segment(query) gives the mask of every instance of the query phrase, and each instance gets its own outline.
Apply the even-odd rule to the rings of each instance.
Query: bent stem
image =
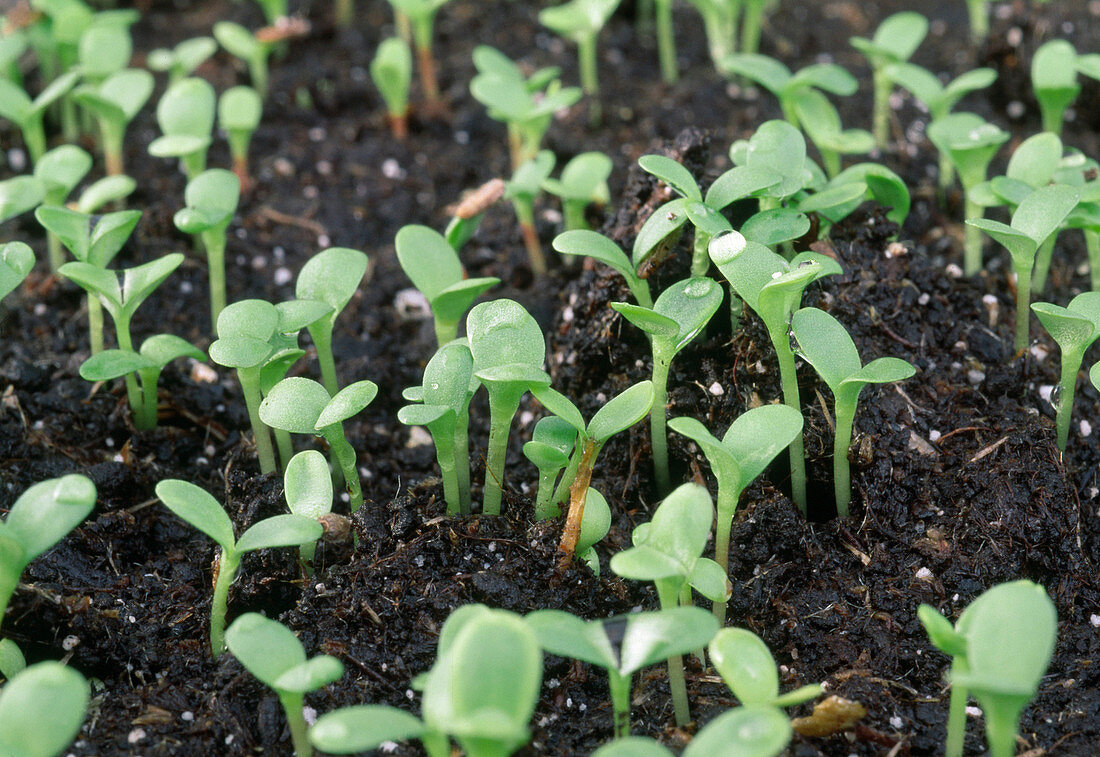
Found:
[[[682,659],[681,655],[673,655],[667,661],[670,690],[673,702],[675,721],[679,727],[685,727],[690,720],[690,712],[686,689]],[[670,583],[665,579],[659,579],[655,583],[658,593],[659,601],[662,611],[678,607],[678,600],[677,591],[674,583]]]
[[[240,556],[226,553],[223,548],[219,555],[215,569],[217,574],[214,589],[211,607],[210,624],[211,655],[216,659],[226,648],[225,635],[228,591],[234,580],[240,561]]]

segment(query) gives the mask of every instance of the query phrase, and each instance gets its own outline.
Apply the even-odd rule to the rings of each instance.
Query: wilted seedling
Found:
[[[1061,350],[1061,373],[1059,385],[1052,391],[1051,401],[1056,411],[1057,442],[1060,449],[1066,451],[1077,376],[1086,350],[1100,335],[1100,292],[1086,292],[1075,296],[1065,308],[1049,303],[1035,303],[1030,306]]]
[[[381,94],[386,105],[388,122],[394,137],[400,140],[406,139],[408,134],[408,103],[412,72],[412,54],[408,43],[399,37],[384,39],[379,45],[369,67],[371,78]]]
[[[738,628],[722,628],[711,640],[708,647],[709,656],[715,668],[724,681],[743,706],[750,707],[754,706],[778,708],[790,707],[810,700],[821,694],[823,690],[820,684],[805,685],[783,695],[779,695],[779,681],[776,663],[768,647],[757,635],[746,629]]]
[[[103,151],[107,174],[112,176],[124,174],[124,146],[127,127],[148,100],[153,91],[154,81],[152,75],[142,69],[123,69],[112,74],[99,83],[83,85],[74,91],[73,99],[92,114],[98,123],[101,147]]]
[[[585,216],[585,210],[589,204],[603,205],[609,201],[610,197],[607,179],[611,173],[612,165],[610,158],[599,152],[586,152],[576,156],[567,163],[562,172],[560,179],[547,179],[544,183],[544,189],[561,199],[564,219],[565,230],[585,230],[589,229]]]
[[[312,757],[313,749],[309,740],[309,730],[303,713],[304,695],[336,681],[343,675],[344,666],[337,658],[323,654],[307,659],[303,645],[289,628],[258,613],[251,612],[239,616],[227,629],[225,639],[229,650],[251,674],[276,693],[285,712],[296,757]]]
[[[218,123],[220,128],[225,131],[229,145],[232,162],[232,170],[240,181],[242,189],[246,191],[251,187],[251,179],[249,169],[249,148],[252,137],[259,125],[262,113],[262,98],[253,88],[245,86],[236,86],[227,90],[221,95],[218,105]]]
[[[43,119],[46,109],[65,95],[73,88],[79,79],[79,74],[74,71],[69,71],[55,78],[33,101],[22,88],[5,78],[0,78],[0,116],[11,121],[20,129],[32,163],[36,162],[46,151],[47,143]]]
[[[228,21],[220,21],[213,25],[213,34],[218,43],[232,55],[242,60],[248,67],[252,86],[265,99],[268,91],[268,59],[275,47],[272,43],[264,42],[242,25]]]
[[[164,366],[182,356],[201,361],[205,358],[203,352],[182,338],[168,334],[160,334],[145,339],[138,351],[119,349],[105,350],[93,355],[81,364],[79,372],[82,378],[95,382],[107,381],[135,374],[140,382],[136,393],[128,393],[135,425],[138,429],[147,430],[157,427],[157,383]],[[132,404],[136,398],[138,405]]]
[[[800,412],[786,405],[766,405],[746,411],[733,422],[721,440],[717,439],[697,419],[686,417],[673,418],[669,422],[670,428],[696,442],[710,463],[718,483],[717,506],[717,518],[715,532],[715,559],[724,572],[728,572],[730,532],[740,496],[746,487],[761,474],[779,452],[791,445],[792,441],[802,433],[803,420]],[[716,618],[724,625],[726,610],[724,601],[715,601],[713,608]]]
[[[597,40],[599,33],[622,0],[569,0],[564,4],[544,9],[539,12],[539,23],[577,44],[581,86],[583,91],[589,98],[589,123],[598,124],[602,119],[602,112],[599,100],[599,88],[597,66]]]
[[[1048,185],[1034,191],[1024,197],[1013,213],[1010,225],[982,218],[968,218],[966,223],[976,230],[985,232],[1009,251],[1016,276],[1016,303],[1017,307],[1015,347],[1019,351],[1027,347],[1029,335],[1029,311],[1033,270],[1037,249],[1050,235],[1054,234],[1080,200],[1076,188],[1064,185]]]
[[[656,612],[646,612],[587,622],[569,613],[558,610],[538,610],[526,616],[526,622],[531,626],[544,650],[552,654],[581,661],[607,670],[613,713],[615,739],[626,739],[630,734],[630,700],[632,675],[641,669],[704,647],[720,627],[713,617],[698,607],[672,607]]]
[[[616,243],[599,233],[586,230],[566,231],[554,238],[552,245],[561,254],[590,257],[612,268],[623,276],[630,291],[639,305],[651,309],[653,304],[648,281],[638,276],[630,260]]]
[[[854,94],[858,88],[858,82],[848,71],[836,64],[826,63],[811,64],[793,74],[783,63],[764,55],[749,53],[736,53],[727,56],[721,60],[720,69],[727,73],[742,75],[764,87],[777,97],[785,119],[794,126],[800,125],[795,106],[798,101],[806,92],[820,90],[836,95],[845,96]]]
[[[89,699],[89,685],[80,673],[58,662],[47,661],[35,664],[14,675],[0,691],[0,753],[21,757],[56,757],[64,752],[78,734],[84,721]]]
[[[210,293],[211,325],[217,324],[219,314],[226,305],[225,261],[226,233],[237,209],[240,195],[240,179],[232,172],[217,168],[204,171],[190,180],[185,188],[184,199],[186,207],[176,212],[173,218],[176,227],[185,233],[197,236],[206,252]]]
[[[426,101],[426,111],[432,115],[440,115],[444,109],[440,95],[436,70],[436,63],[432,49],[434,19],[437,12],[449,0],[388,0],[396,13],[401,13],[408,19],[416,52],[420,84]]]
[[[153,50],[148,54],[146,63],[151,70],[161,72],[166,70],[169,74],[169,84],[173,84],[189,75],[217,51],[217,42],[211,37],[201,36],[182,41],[172,49],[158,48]]]
[[[335,320],[351,300],[367,272],[369,262],[366,254],[354,249],[338,247],[324,250],[311,257],[303,266],[296,280],[296,298],[303,300],[314,300],[328,304],[333,309],[327,316],[307,325],[316,349],[324,384],[330,395],[335,395],[339,388],[338,380],[331,345]]]
[[[238,540],[234,538],[233,524],[220,503],[199,486],[177,479],[165,479],[155,486],[156,494],[173,513],[217,543],[221,550],[215,570],[216,576],[211,608],[210,633],[212,655],[217,658],[225,648],[225,626],[228,592],[234,580],[244,554],[255,550],[294,546],[312,543],[321,537],[324,528],[316,520],[293,514],[277,515],[258,522],[249,527]]]
[[[91,513],[96,501],[96,489],[91,480],[82,475],[73,474],[36,483],[22,493],[11,507],[4,521],[0,521],[0,623],[2,623],[7,606],[17,586],[19,578],[29,563],[55,545],[77,526]],[[0,729],[0,744],[6,732]]]
[[[398,230],[395,240],[397,257],[402,268],[431,306],[438,347],[446,345],[457,337],[459,323],[476,298],[489,288],[500,283],[499,278],[491,277],[467,279],[457,253],[442,235],[427,226],[407,225]]]
[[[838,516],[848,516],[851,496],[850,473],[848,455],[859,394],[867,384],[893,383],[914,376],[915,368],[906,361],[891,357],[877,358],[866,365],[862,364],[854,343],[842,325],[832,316],[817,308],[803,308],[794,313],[791,322],[791,335],[797,346],[797,353],[811,365],[833,393],[835,422],[834,457],[834,489]]]
[[[928,20],[922,15],[911,10],[890,15],[880,23],[871,39],[860,37],[852,37],[850,43],[866,56],[872,68],[874,95],[873,126],[872,130],[875,144],[879,149],[886,149],[888,134],[890,109],[889,98],[893,81],[888,72],[888,67],[907,61],[923,41],[928,31]]]
[[[196,77],[189,77],[180,80],[169,87],[158,103],[156,114],[158,123],[163,135],[149,144],[149,153],[155,157],[167,157],[178,158],[185,173],[190,181],[206,168],[206,152],[211,142],[211,135],[215,120],[216,96],[212,86],[204,80]]]
[[[535,158],[523,164],[516,169],[510,181],[506,183],[504,197],[512,202],[531,266],[536,276],[546,273],[546,264],[535,224],[534,203],[554,167],[556,159],[552,151],[542,149]]]
[[[31,271],[35,261],[34,253],[25,243],[14,241],[0,245],[0,301],[19,286]]]

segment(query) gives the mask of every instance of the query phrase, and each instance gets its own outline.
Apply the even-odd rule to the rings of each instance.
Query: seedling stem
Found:
[[[559,571],[565,571],[572,564],[576,547],[580,533],[585,504],[591,479],[594,459],[597,452],[597,440],[590,437],[585,442],[577,473],[570,488],[570,500],[568,512],[559,547],[562,554],[559,561]]]

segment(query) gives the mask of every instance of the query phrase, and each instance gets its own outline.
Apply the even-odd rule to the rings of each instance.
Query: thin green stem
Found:
[[[1032,276],[1032,287],[1033,291],[1041,293],[1045,287],[1048,274],[1052,260],[1053,253],[1058,233],[1056,230],[1041,244],[1037,252],[1034,269]]]
[[[296,757],[311,757],[314,753],[308,737],[308,727],[303,714],[304,697],[302,693],[283,691],[279,691],[278,695],[286,716]]]
[[[142,392],[138,385],[137,374],[128,372],[124,377],[128,401],[137,424],[142,414],[143,406]],[[120,350],[134,352],[131,339],[129,318],[120,315],[115,322],[117,340]],[[155,385],[153,389],[154,401],[154,426],[155,424]]]
[[[1100,291],[1100,232],[1093,230],[1085,229],[1084,234],[1089,261],[1091,290],[1094,291]]]
[[[22,125],[22,132],[27,150],[32,164],[36,164],[45,152],[47,143],[43,121],[41,117],[30,119]]]
[[[668,84],[675,84],[679,78],[675,39],[673,31],[672,8],[672,0],[656,0],[655,10],[656,26],[656,33],[660,65],[663,80]]]
[[[765,6],[768,0],[746,0],[741,32],[741,52],[753,54],[758,51],[763,22]]]
[[[552,498],[554,486],[558,471],[546,469],[539,471],[539,480],[535,508],[535,514],[536,520],[544,520],[560,516],[560,509]]]
[[[5,613],[9,602],[18,584],[19,575],[13,571],[0,570],[0,626],[2,626]]]
[[[597,69],[597,35],[593,34],[578,42],[578,54],[582,89],[589,98],[589,122],[591,126],[597,126],[602,120],[602,111],[599,99],[599,87]]]
[[[652,378],[654,399],[650,414],[651,440],[655,475],[658,491],[662,496],[668,493],[671,488],[668,457],[666,427],[667,385],[670,363],[655,347],[653,355],[653,369]]]
[[[1077,351],[1069,355],[1063,348],[1059,391],[1059,395],[1054,403],[1056,412],[1057,445],[1064,452],[1067,446],[1074,401],[1075,388],[1077,375],[1083,358],[1083,352]]]
[[[571,455],[569,463],[566,468],[555,489],[552,501],[555,503],[563,503],[568,496],[569,490],[576,476],[583,450],[581,445],[578,444]]]
[[[970,26],[970,36],[973,44],[979,44],[984,42],[988,36],[989,16],[988,0],[968,0],[967,2]]]
[[[135,426],[142,430],[150,430],[156,427],[158,403],[157,385],[161,371],[161,367],[152,367],[138,372],[140,380],[140,391],[142,398],[142,406],[139,413],[135,413]]]
[[[947,194],[953,185],[955,178],[955,169],[949,153],[945,151],[940,153],[938,157],[938,174],[939,198],[941,206],[945,205]]]
[[[181,157],[181,164],[188,181],[192,180],[205,170],[206,164],[206,150],[202,149],[193,153],[188,154]]]
[[[268,63],[267,59],[271,49],[259,51],[248,63],[249,71],[253,86],[262,99],[266,99],[268,88]]]
[[[341,424],[337,423],[324,428],[320,431],[328,443],[336,465],[341,471],[349,493],[349,510],[354,513],[363,505],[362,491],[357,468],[357,455],[344,435]]]
[[[667,662],[670,688],[673,704],[676,723],[680,727],[685,727],[690,720],[690,712],[686,688],[682,659],[681,655],[675,655],[668,658]],[[661,607],[664,610],[675,608],[678,602],[678,589],[674,578],[670,584],[665,578],[655,581]]]
[[[260,381],[259,376],[260,370],[259,366],[245,368],[238,368],[237,373],[246,404],[257,450],[258,457],[262,474],[276,471],[277,466],[268,426],[260,419],[258,410],[261,399]]]
[[[281,469],[285,470],[287,465],[294,454],[291,437],[290,433],[282,429],[272,429],[282,465]]]
[[[51,271],[55,272],[65,263],[65,259],[63,247],[60,238],[52,232],[47,232],[48,256]]]
[[[616,670],[608,669],[610,694],[613,710],[613,726],[615,739],[627,738],[630,734],[630,700],[632,675],[620,675]]]
[[[845,398],[835,398],[834,406],[835,416],[834,457],[833,465],[834,481],[834,492],[838,517],[846,517],[849,513],[849,506],[851,498],[850,467],[848,459],[848,451],[851,443],[856,405],[855,401],[848,402]]]
[[[696,228],[694,236],[692,258],[690,273],[691,277],[698,277],[705,276],[709,269],[711,263],[708,250],[712,235],[705,232],[700,229]]]
[[[217,573],[211,607],[210,624],[211,655],[216,658],[226,649],[225,634],[228,592],[235,578],[240,561],[240,555],[222,550],[219,556],[216,569]]]
[[[441,347],[457,338],[458,325],[458,321],[448,322],[442,321],[438,316],[434,316],[434,325],[437,342],[437,347]]]
[[[508,438],[513,418],[518,409],[523,392],[506,386],[486,386],[489,391],[490,419],[490,435],[488,447],[486,471],[483,489],[483,513],[490,515],[500,515]]]
[[[777,355],[784,403],[802,413],[794,354],[790,348],[789,337],[786,333],[780,334],[771,333],[772,342]],[[806,480],[803,439],[802,434],[797,434],[788,449],[790,461],[792,498],[803,514],[807,513]]]
[[[716,506],[715,549],[715,560],[728,576],[729,551],[732,521],[735,514],[741,490],[716,472],[718,479],[718,490]],[[726,602],[715,600],[712,606],[713,613],[721,625],[725,625],[726,615]]]
[[[564,225],[566,230],[588,230],[589,228],[585,215],[585,211],[587,206],[587,200],[569,199],[563,199],[562,204],[564,220]]]
[[[335,396],[339,390],[338,380],[331,345],[333,323],[326,318],[309,326],[308,329],[315,346],[322,375],[322,383],[331,396]]]
[[[93,356],[103,351],[104,346],[103,308],[101,303],[96,295],[88,294],[86,297],[88,313],[89,331],[90,351]]]
[[[219,314],[226,305],[225,253],[226,245],[225,229],[218,229],[208,232],[204,232],[201,237],[205,248],[208,267],[208,273],[210,296],[211,328],[215,330]]]
[[[982,268],[982,257],[983,235],[981,229],[967,224],[964,230],[964,273],[968,276],[975,276]],[[968,191],[965,203],[965,219],[980,218],[984,216],[984,208],[971,200]]]
[[[891,78],[886,74],[885,66],[880,63],[873,63],[873,135],[875,145],[881,150],[886,150],[889,133],[889,116],[890,108],[889,99],[893,84]]]
[[[464,408],[463,412],[457,417],[454,435],[454,455],[459,489],[460,507],[461,514],[469,514],[471,510],[471,491],[468,430],[469,422],[468,408]]]
[[[947,726],[947,735],[945,743],[945,757],[963,757],[966,726],[966,706],[968,699],[968,692],[967,688],[954,682],[961,675],[968,671],[968,664],[961,657],[954,657],[952,663],[950,677],[952,681]]]
[[[461,512],[461,498],[457,470],[457,465],[454,444],[454,430],[450,428],[439,428],[439,433],[435,433],[433,429],[428,429],[433,432],[433,440],[435,444],[437,461],[441,471],[447,515],[454,516]]]
[[[1024,266],[1017,264],[1015,268],[1017,278],[1016,285],[1016,324],[1015,349],[1019,351],[1027,348],[1029,339],[1030,319],[1031,281],[1031,264]]]

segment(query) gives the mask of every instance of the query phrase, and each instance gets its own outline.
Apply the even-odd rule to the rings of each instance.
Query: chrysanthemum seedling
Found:
[[[909,190],[904,181],[894,172],[880,163],[864,162],[850,166],[839,173],[822,189],[797,204],[798,209],[807,212],[814,210],[822,217],[835,223],[846,217],[867,199],[872,199],[887,210],[885,217],[903,227],[911,205]],[[865,192],[846,202],[842,202],[844,192],[854,193],[859,184],[865,185]],[[825,207],[824,196],[828,191],[837,193]]]
[[[35,261],[34,253],[25,243],[14,241],[0,245],[0,301],[19,286],[31,271]]]
[[[742,0],[690,0],[702,17],[708,45],[708,52],[715,67],[722,72],[722,62],[736,50],[737,32],[742,3]],[[664,3],[671,7],[672,3],[668,0]]]
[[[211,325],[217,324],[218,316],[226,304],[225,265],[226,232],[237,210],[241,187],[239,177],[232,172],[217,168],[204,171],[190,180],[185,188],[184,199],[186,207],[176,212],[173,218],[176,227],[185,233],[196,235],[206,252],[210,293]]]
[[[95,117],[99,128],[101,148],[103,152],[108,175],[122,175],[124,171],[124,144],[127,127],[148,100],[153,91],[154,81],[150,73],[140,69],[123,69],[112,74],[99,83],[82,85],[73,92],[73,99]]]
[[[654,582],[662,610],[672,609],[681,604],[690,605],[691,588],[713,601],[725,601],[729,593],[729,583],[725,571],[714,561],[701,556],[707,542],[713,519],[713,506],[708,491],[697,484],[687,483],[677,488],[657,507],[650,522],[639,525],[632,534],[633,546],[612,556],[609,566],[617,575],[633,580]],[[669,676],[676,721],[680,727],[691,721],[681,659],[678,654],[668,657]],[[718,624],[711,613],[711,629]]]
[[[233,171],[240,181],[242,189],[246,191],[252,186],[249,168],[249,148],[252,137],[259,125],[262,113],[262,98],[253,88],[245,86],[236,86],[225,91],[218,100],[218,125],[225,132],[229,145]]]
[[[155,428],[157,421],[157,383],[164,366],[182,356],[201,361],[205,358],[203,352],[180,337],[168,334],[160,334],[145,339],[138,351],[118,349],[105,350],[93,355],[80,366],[80,377],[93,382],[107,381],[136,373],[139,383],[138,391],[128,397],[132,404],[136,398],[139,404],[131,406],[135,427],[144,430]]]
[[[1032,304],[1031,308],[1061,350],[1061,373],[1059,385],[1052,394],[1052,402],[1056,411],[1057,444],[1064,452],[1067,444],[1077,376],[1086,350],[1100,335],[1100,292],[1085,292],[1074,297],[1066,307],[1041,302]]]
[[[500,283],[499,278],[491,277],[467,279],[457,253],[442,235],[427,226],[407,225],[399,230],[394,241],[399,264],[419,291],[423,293],[431,306],[438,346],[446,345],[457,337],[459,323],[476,298],[489,288]]]
[[[822,158],[822,163],[829,177],[836,177],[840,172],[842,155],[851,154],[864,154],[871,151],[874,144],[872,135],[864,129],[844,129],[838,111],[822,93],[813,89],[807,89],[797,95],[794,102],[794,109],[798,117],[800,125],[816,146]]]
[[[558,610],[538,610],[526,616],[526,621],[535,632],[543,649],[552,654],[581,661],[604,669],[608,673],[615,739],[626,739],[630,734],[630,700],[632,675],[641,669],[704,647],[713,637],[719,626],[716,620],[702,609],[694,607],[672,607],[656,612],[646,612],[587,622],[569,613]]]
[[[535,506],[536,519],[541,520],[556,517],[560,511],[554,498],[555,486],[559,473],[568,466],[578,438],[578,431],[571,423],[563,418],[551,415],[544,417],[537,422],[532,433],[532,440],[524,444],[523,451],[528,460],[539,470],[539,480]]]
[[[18,497],[4,520],[0,522],[0,624],[3,619],[9,601],[17,586],[20,575],[30,562],[54,546],[90,514],[96,502],[96,489],[91,480],[82,475],[73,474],[47,480],[33,485]],[[0,730],[0,743],[5,734]]]
[[[611,172],[612,166],[610,158],[602,153],[596,152],[586,152],[576,156],[567,163],[562,172],[560,179],[547,179],[542,186],[550,193],[560,198],[562,205],[565,230],[589,229],[584,213],[589,204],[603,205],[608,202],[610,197],[607,179]]]
[[[158,103],[156,113],[162,136],[154,140],[149,146],[149,153],[155,157],[178,158],[188,179],[192,179],[205,169],[207,150],[211,142],[211,135],[215,120],[216,96],[212,86],[204,80],[196,77],[189,77],[180,80],[169,87]]]
[[[712,720],[696,734],[681,753],[681,757],[712,757],[716,755],[734,755],[738,757],[778,757],[786,748],[793,732],[789,719],[778,709],[771,707],[735,707]],[[593,753],[591,757],[673,757],[673,752],[656,741],[645,737],[630,737],[609,742]]]
[[[160,72],[167,71],[169,75],[169,84],[173,84],[189,75],[217,51],[217,42],[211,37],[201,36],[182,41],[170,50],[165,48],[158,48],[149,52],[146,62],[151,70]]]
[[[721,304],[723,297],[721,288],[712,279],[695,276],[672,285],[659,296],[652,309],[637,305],[619,302],[611,303],[611,307],[649,336],[652,355],[653,405],[650,413],[653,456],[657,488],[662,493],[670,490],[671,482],[669,473],[666,429],[667,382],[672,359],[701,332]]]
[[[506,184],[504,197],[512,202],[531,266],[536,276],[546,273],[546,264],[535,224],[534,203],[551,173],[557,160],[552,151],[542,149],[535,158],[519,166]]]
[[[408,104],[412,73],[412,52],[407,42],[399,37],[384,39],[379,45],[369,69],[372,80],[380,92],[386,105],[388,122],[394,137],[400,140],[406,139],[408,134]]]
[[[316,349],[325,388],[332,396],[337,393],[339,386],[331,344],[335,320],[351,300],[367,272],[369,262],[366,254],[354,249],[337,247],[324,250],[311,257],[302,268],[296,280],[296,297],[303,300],[314,300],[328,304],[332,309],[331,313],[318,321],[308,324],[308,329]]]
[[[988,165],[1001,145],[1009,139],[1009,134],[973,113],[960,112],[948,115],[931,123],[928,128],[928,136],[942,157],[946,155],[954,166],[964,190],[966,219],[980,218],[983,211],[972,196],[972,190],[986,179]],[[982,266],[982,238],[979,229],[967,227],[964,243],[964,271],[969,277],[977,274]]]
[[[889,357],[877,358],[866,365],[862,364],[854,343],[842,325],[832,316],[817,308],[803,308],[794,313],[791,320],[791,336],[797,345],[797,353],[811,365],[833,393],[835,422],[834,455],[834,490],[838,515],[842,517],[848,515],[851,496],[850,473],[848,455],[859,394],[867,384],[893,383],[914,376],[915,368],[903,359]]]
[[[715,532],[715,559],[724,571],[728,571],[730,531],[741,493],[770,464],[774,457],[802,433],[803,420],[800,412],[786,405],[767,405],[749,410],[738,417],[719,441],[697,419],[686,417],[672,418],[668,426],[674,431],[688,437],[697,443],[710,463],[718,483],[717,506],[717,518]],[[724,624],[725,618],[725,602],[716,601],[713,608],[717,619]]]
[[[220,503],[214,497],[198,486],[178,479],[166,479],[158,483],[155,489],[157,495],[170,511],[214,541],[220,548],[211,608],[210,635],[212,655],[217,658],[225,648],[225,622],[229,589],[235,579],[241,560],[246,553],[261,549],[295,546],[316,542],[322,535],[323,528],[316,520],[293,514],[277,515],[255,523],[242,534],[239,540],[234,538],[233,524]]]
[[[74,71],[69,71],[55,78],[34,100],[19,86],[6,79],[0,78],[0,116],[11,121],[20,129],[32,163],[36,162],[46,151],[47,143],[43,119],[46,109],[65,95],[75,86],[79,79],[79,74]]]
[[[928,20],[921,14],[911,11],[892,14],[882,21],[876,29],[872,38],[852,37],[850,43],[867,57],[872,69],[874,95],[872,131],[876,147],[885,149],[888,136],[890,107],[889,100],[892,82],[887,70],[889,66],[907,61],[923,41],[928,31]]]
[[[220,45],[232,55],[243,61],[248,68],[252,86],[262,97],[266,97],[268,90],[268,60],[274,48],[274,44],[262,41],[254,34],[242,25],[228,21],[219,21],[213,25],[213,35]]]
[[[1041,110],[1043,130],[1061,135],[1065,111],[1076,100],[1081,88],[1077,81],[1077,54],[1072,44],[1065,40],[1053,39],[1043,44],[1036,50],[1031,63],[1032,88]]]
[[[35,664],[14,675],[0,691],[0,753],[21,757],[56,757],[64,753],[79,732],[84,720],[89,701],[89,685],[80,673],[58,662],[47,661]]]
[[[709,656],[717,671],[732,692],[744,706],[763,706],[777,708],[790,707],[810,700],[821,694],[823,690],[820,684],[808,684],[780,696],[778,671],[775,661],[766,644],[755,634],[748,630],[740,628],[722,628],[711,640],[708,647]]]
[[[721,59],[720,68],[727,73],[742,75],[756,82],[776,96],[786,120],[793,125],[800,126],[795,106],[802,95],[809,91],[821,90],[835,95],[846,96],[854,94],[858,88],[858,82],[848,71],[836,64],[826,63],[812,64],[793,74],[786,65],[765,55],[746,53],[734,53]]]
[[[483,513],[496,516],[500,511],[509,430],[523,394],[535,387],[549,385],[550,377],[543,369],[545,358],[545,342],[539,323],[518,303],[508,298],[479,304],[472,309],[467,319],[469,346],[474,362],[474,375],[485,386],[488,393],[490,412],[490,431],[483,495]]]
[[[968,218],[966,222],[972,228],[984,232],[1001,244],[1009,251],[1016,276],[1017,308],[1015,347],[1018,351],[1026,348],[1029,336],[1029,312],[1033,269],[1038,248],[1049,236],[1055,232],[1078,203],[1079,195],[1075,188],[1063,185],[1047,185],[1029,194],[1021,201],[1013,213],[1010,225],[983,218]]]
[[[409,22],[417,58],[419,79],[426,102],[425,110],[432,115],[439,115],[444,108],[440,95],[435,60],[433,52],[433,27],[436,13],[449,0],[388,0],[396,13],[404,14]]]
[[[564,4],[544,9],[539,12],[539,23],[577,44],[581,86],[583,91],[589,98],[589,119],[591,124],[598,124],[602,119],[602,112],[599,100],[599,87],[597,65],[597,39],[600,32],[622,0],[570,0]]]
[[[954,626],[931,605],[920,605],[918,616],[933,645],[952,658],[950,678],[952,687],[944,757],[963,757],[968,696],[971,692],[981,702],[986,722],[986,736],[992,757],[1010,757],[1014,755],[1020,714],[1035,694],[1051,658],[1057,635],[1056,609],[1043,588],[1027,579],[992,586],[965,609]]]
[[[46,189],[42,182],[32,176],[16,176],[0,182],[0,224],[37,207],[45,197]]]
[[[304,695],[336,681],[343,675],[344,666],[337,658],[323,654],[307,659],[303,645],[289,628],[258,613],[251,612],[240,616],[226,629],[225,640],[229,650],[251,674],[276,693],[285,712],[296,757],[312,757],[314,752],[309,740],[309,729],[303,713]]]
[[[40,181],[45,189],[45,195],[42,201],[42,207],[57,207],[65,205],[69,195],[84,178],[92,167],[92,157],[82,149],[74,145],[62,145],[44,153],[34,165],[33,176]],[[61,241],[56,234],[47,229],[47,240],[48,254],[51,270],[56,271],[64,262]]]
[[[623,276],[630,291],[637,303],[643,307],[652,308],[653,302],[647,280],[639,276],[630,260],[616,243],[599,233],[586,230],[566,231],[556,237],[552,243],[555,250],[562,254],[589,257],[607,265]]]
[[[732,288],[757,314],[766,326],[777,358],[784,403],[802,414],[794,354],[791,348],[789,333],[791,318],[800,305],[803,292],[809,284],[825,276],[842,273],[839,264],[827,256],[809,252],[801,253],[790,262],[757,242],[748,241],[740,233],[732,232],[712,240],[710,255],[722,274],[730,283]],[[792,441],[789,447],[792,497],[802,512],[806,512],[806,481],[803,440],[800,433]]]

